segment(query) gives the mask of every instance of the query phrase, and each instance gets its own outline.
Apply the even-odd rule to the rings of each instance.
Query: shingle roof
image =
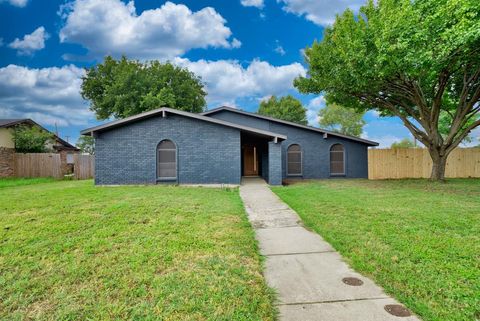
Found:
[[[105,124],[90,128],[81,131],[81,135],[91,135],[95,132],[98,132],[121,126],[140,120],[156,116],[165,113],[169,113],[191,118],[207,122],[238,129],[242,131],[253,133],[259,135],[284,140],[288,138],[285,135],[241,125],[197,114],[164,107],[132,116],[123,119],[110,122]]]
[[[329,135],[343,138],[351,140],[360,142],[372,146],[378,146],[379,143],[372,141],[360,138],[342,134],[315,127],[302,125],[288,121],[282,120],[275,118],[254,113],[245,111],[230,107],[226,106],[222,106],[202,113],[202,115],[208,115],[225,110],[258,118],[280,123],[284,124],[317,132]]]
[[[9,127],[23,122],[28,121],[28,119],[0,119],[0,128],[3,127]]]

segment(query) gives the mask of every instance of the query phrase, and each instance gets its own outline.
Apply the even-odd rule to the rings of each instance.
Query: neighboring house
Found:
[[[48,132],[49,131],[37,123],[30,119],[0,119],[0,177],[10,177],[14,175],[15,171],[14,169],[15,165],[14,157],[15,151],[15,145],[12,132],[16,126],[24,125],[29,126],[35,126],[40,128],[43,130]],[[47,144],[46,149],[50,152],[55,153],[59,153],[62,165],[62,172],[67,173],[73,171],[73,154],[79,152],[79,149],[52,133],[55,142]]]
[[[50,132],[42,126],[30,119],[0,119],[0,147],[11,148],[15,148],[15,145],[13,139],[12,131],[16,126],[23,125],[41,128],[43,131]],[[51,133],[54,138],[54,143],[46,145],[46,149],[52,152],[58,152],[62,150],[79,151],[79,149],[62,139],[53,133]]]
[[[95,136],[95,183],[99,185],[170,183],[187,184],[240,184],[242,176],[262,176],[270,185],[280,185],[284,179],[304,179],[338,177],[368,178],[368,147],[379,145],[371,141],[255,114],[228,107],[221,107],[201,114],[197,114],[166,108],[162,108],[83,130],[82,134]]]

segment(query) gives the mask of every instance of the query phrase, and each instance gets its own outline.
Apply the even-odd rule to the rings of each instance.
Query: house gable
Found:
[[[161,142],[167,140],[173,143],[176,149],[176,164],[177,177],[173,183],[186,184],[239,184],[241,176],[240,167],[240,129],[222,125],[176,114],[171,114],[166,117],[148,117],[97,132],[95,136],[96,151],[95,156],[95,183],[101,185],[134,184],[147,184],[166,183],[157,180],[157,148]]]
[[[257,135],[271,138],[275,140],[284,140],[288,137],[284,135],[252,127],[246,126],[236,123],[232,123],[201,115],[169,108],[164,107],[157,109],[132,116],[87,129],[81,131],[81,135],[90,135],[95,136],[97,133],[128,125],[129,124],[146,119],[157,117],[166,118],[170,115],[177,115],[209,123],[211,123],[226,127],[238,129],[244,132],[252,133]]]

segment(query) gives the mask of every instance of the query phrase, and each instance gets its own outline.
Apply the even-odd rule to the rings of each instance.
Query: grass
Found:
[[[0,179],[0,188],[19,186],[25,185],[29,185],[43,183],[52,182],[55,180],[52,178],[4,178]]]
[[[445,184],[419,180],[384,181],[344,180],[340,179],[308,182],[273,188],[276,194],[298,212],[306,226],[319,233],[339,251],[356,270],[369,276],[426,321],[471,321],[480,320],[480,179],[464,179],[450,180]]]
[[[12,181],[1,181],[0,200],[0,320],[270,320],[274,319],[275,310],[272,304],[272,294],[266,285],[261,274],[261,264],[252,230],[246,218],[237,190],[156,186],[130,187],[94,187],[92,181],[55,181],[41,182],[34,180],[28,186],[25,179],[16,183]]]

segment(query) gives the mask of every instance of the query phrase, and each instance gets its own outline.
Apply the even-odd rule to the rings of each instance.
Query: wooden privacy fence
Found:
[[[58,154],[45,153],[39,154],[30,153],[26,154],[22,154],[18,153],[20,154],[15,154],[14,161],[15,161],[14,168],[15,177],[48,177],[61,178],[62,176],[60,155]]]
[[[63,178],[62,166],[69,166],[62,163],[60,154],[50,153],[16,153],[14,157],[14,177],[46,177]],[[74,162],[73,167],[73,174],[76,179],[86,179],[94,177],[94,156],[74,154],[73,157]]]
[[[429,178],[431,173],[432,163],[428,150],[424,148],[398,148],[396,149],[370,149],[368,153],[369,159],[368,158],[369,179],[389,179],[412,178]],[[480,148],[457,148],[451,152],[447,160],[446,173],[446,177],[453,178],[457,178],[480,177]]]

